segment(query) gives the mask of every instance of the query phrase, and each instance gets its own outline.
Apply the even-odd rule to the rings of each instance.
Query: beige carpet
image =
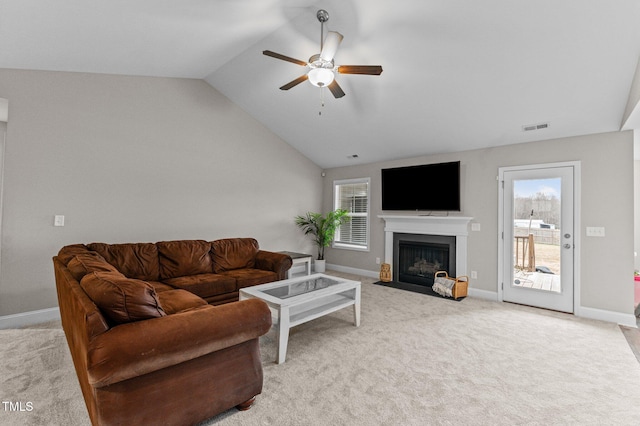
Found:
[[[358,329],[352,325],[352,310],[344,310],[295,328],[291,331],[286,364],[276,365],[274,335],[272,331],[261,340],[265,380],[264,388],[254,407],[245,413],[231,410],[203,423],[207,425],[455,425],[463,424],[512,425],[636,425],[640,418],[640,366],[617,325],[531,308],[470,298],[458,303],[371,284],[373,280],[364,279],[362,293],[362,324]],[[1,381],[0,394],[2,401],[32,401],[32,412],[6,412],[0,406],[0,425],[86,425],[88,419],[62,332],[54,329],[0,330]]]

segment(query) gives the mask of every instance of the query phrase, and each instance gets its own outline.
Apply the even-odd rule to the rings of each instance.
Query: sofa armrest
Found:
[[[255,259],[255,267],[258,269],[266,270],[275,272],[278,276],[278,280],[286,279],[287,271],[292,267],[292,260],[290,256],[286,254],[261,250],[259,250]]]
[[[218,306],[205,306],[168,316],[119,325],[96,337],[90,342],[87,353],[87,366],[89,382],[96,387],[102,387],[194,359],[210,353],[254,339],[268,332],[271,326],[271,313],[266,303],[256,299],[251,299]]]

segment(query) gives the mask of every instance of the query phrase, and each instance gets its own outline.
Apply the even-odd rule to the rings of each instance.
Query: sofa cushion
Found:
[[[123,274],[128,277],[148,281],[157,281],[159,277],[158,251],[154,243],[134,243],[116,244],[92,243],[88,245],[89,249],[98,252],[108,262],[113,265]]]
[[[79,254],[84,254],[90,252],[87,246],[83,244],[75,244],[71,245],[68,245],[61,248],[58,253],[57,256],[61,262],[65,265],[67,265],[69,261]]]
[[[207,305],[207,301],[186,290],[174,289],[173,290],[169,290],[158,293],[159,300],[166,314],[169,315],[195,308],[201,306]]]
[[[182,277],[178,277],[165,280],[163,282],[177,288],[186,290],[202,298],[205,298],[231,292],[236,291],[236,282],[235,278],[218,274],[201,274]]]
[[[80,283],[87,294],[110,321],[115,324],[119,324],[166,316],[153,287],[144,281],[133,279],[109,272],[91,272],[83,277]]]
[[[251,286],[272,282],[277,280],[277,275],[275,272],[257,269],[235,269],[237,270],[227,271],[219,274],[225,276],[232,277],[236,280],[238,289]]]
[[[202,274],[212,273],[212,261],[210,255],[211,245],[209,242],[201,240],[180,240],[176,241],[165,241],[156,243],[159,255],[160,277],[161,280],[178,277]]]
[[[120,273],[117,269],[96,252],[89,251],[77,255],[68,262],[67,267],[74,278],[79,281],[89,272],[99,271],[110,272],[118,274]]]
[[[219,273],[231,270],[255,267],[255,258],[259,250],[259,246],[257,240],[250,238],[232,238],[217,240],[212,242],[212,248],[213,268],[215,273]]]
[[[160,294],[162,292],[169,290],[174,290],[175,288],[165,283],[164,283],[157,281],[145,281],[148,283],[155,289],[156,293]]]

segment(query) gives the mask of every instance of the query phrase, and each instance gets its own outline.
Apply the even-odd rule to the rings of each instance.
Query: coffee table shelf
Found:
[[[301,277],[240,289],[240,300],[255,298],[265,301],[270,308],[274,317],[273,324],[277,333],[277,364],[285,362],[288,341],[289,329],[296,326],[347,307],[353,306],[354,320],[354,326],[360,326],[360,318],[361,282],[320,274],[316,274],[308,276]]]
[[[355,291],[351,297],[340,294],[328,296],[319,300],[318,300],[301,305],[292,307],[290,310],[290,327],[296,326],[347,307],[353,305],[355,300]]]

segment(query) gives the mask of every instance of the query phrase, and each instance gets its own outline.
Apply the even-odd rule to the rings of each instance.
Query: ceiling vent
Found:
[[[537,124],[529,125],[522,126],[523,131],[532,131],[537,130],[544,129],[548,128],[550,124],[548,122],[546,123],[541,123]]]

